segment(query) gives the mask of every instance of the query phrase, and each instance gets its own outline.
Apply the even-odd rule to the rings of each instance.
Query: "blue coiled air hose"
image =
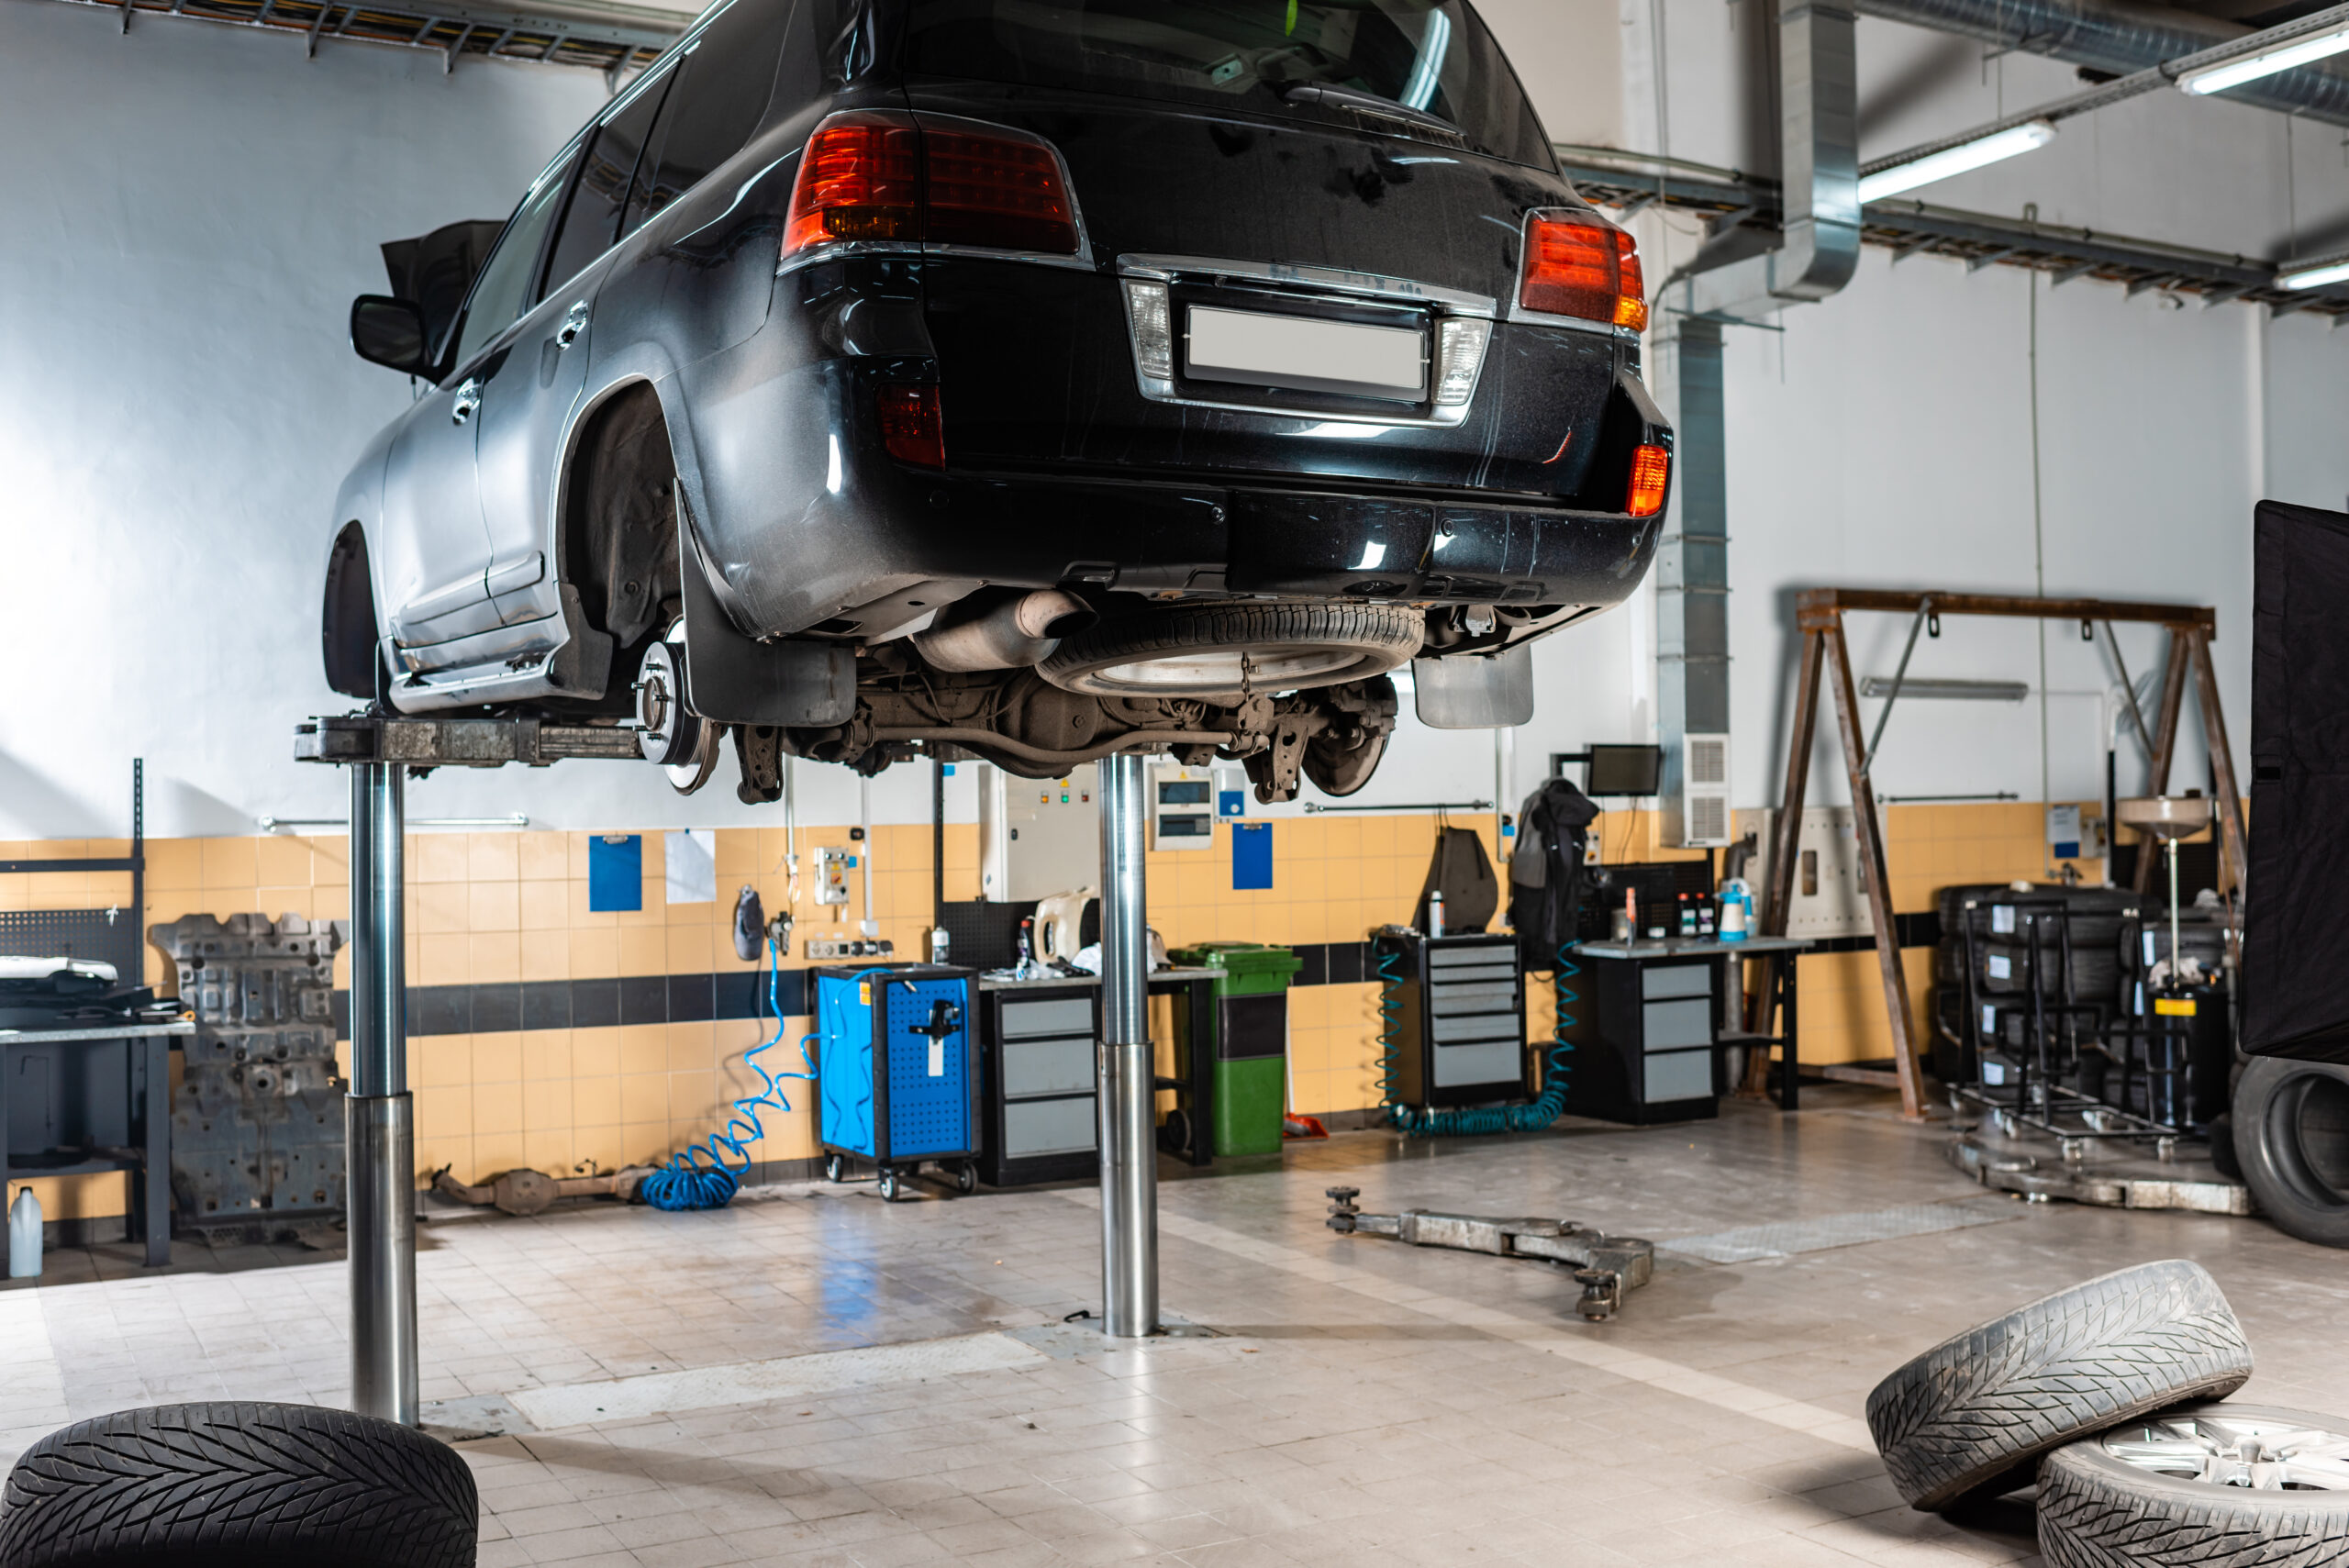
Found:
[[[1553,979],[1555,1021],[1542,1094],[1529,1105],[1439,1110],[1401,1105],[1396,1069],[1401,1013],[1399,963],[1405,955],[1398,947],[1379,958],[1381,1028],[1380,1091],[1389,1123],[1412,1137],[1478,1135],[1544,1129],[1564,1112],[1573,1047],[1567,1032],[1576,1024],[1567,1006],[1581,998],[1567,984],[1579,971],[1562,944],[1556,951]]]
[[[643,1179],[638,1193],[651,1207],[670,1211],[713,1209],[728,1206],[751,1164],[747,1146],[763,1138],[760,1109],[791,1110],[782,1080],[816,1081],[816,1068],[807,1051],[813,1035],[803,1036],[799,1044],[807,1072],[771,1073],[756,1058],[783,1041],[787,1029],[779,1000],[779,953],[771,937],[768,943],[770,971],[767,1001],[777,1020],[774,1035],[745,1054],[744,1062],[758,1072],[766,1085],[761,1093],[736,1100],[728,1127],[672,1157],[669,1164]],[[739,1170],[727,1166],[727,1151],[741,1162]],[[709,1164],[701,1163],[706,1150]]]

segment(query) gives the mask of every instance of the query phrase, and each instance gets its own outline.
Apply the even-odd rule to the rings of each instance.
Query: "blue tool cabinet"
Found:
[[[975,1188],[979,1130],[977,1053],[974,1046],[974,971],[946,966],[907,963],[818,969],[815,973],[818,1056],[818,1131],[829,1180],[841,1181],[852,1157],[878,1166],[882,1197],[895,1202],[905,1180],[927,1162],[946,1169],[960,1192]]]

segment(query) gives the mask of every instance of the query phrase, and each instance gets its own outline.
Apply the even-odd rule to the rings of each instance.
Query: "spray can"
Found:
[[[8,1273],[11,1278],[37,1278],[41,1272],[42,1259],[43,1218],[41,1207],[30,1185],[21,1188],[8,1211]]]
[[[1428,900],[1429,937],[1441,939],[1445,933],[1444,900],[1441,889],[1431,889]]]

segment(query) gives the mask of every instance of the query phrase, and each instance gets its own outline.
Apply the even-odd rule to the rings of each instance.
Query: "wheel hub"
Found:
[[[2105,1436],[2101,1446],[2115,1459],[2157,1473],[2218,1485],[2257,1490],[2349,1490],[2349,1435],[2251,1415],[2214,1413],[2159,1418]]]

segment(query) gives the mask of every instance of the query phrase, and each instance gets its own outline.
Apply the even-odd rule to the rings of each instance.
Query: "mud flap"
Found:
[[[1420,723],[1432,728],[1461,729],[1513,727],[1527,723],[1533,715],[1534,702],[1531,643],[1525,643],[1495,654],[1415,659],[1412,662],[1415,710]]]

